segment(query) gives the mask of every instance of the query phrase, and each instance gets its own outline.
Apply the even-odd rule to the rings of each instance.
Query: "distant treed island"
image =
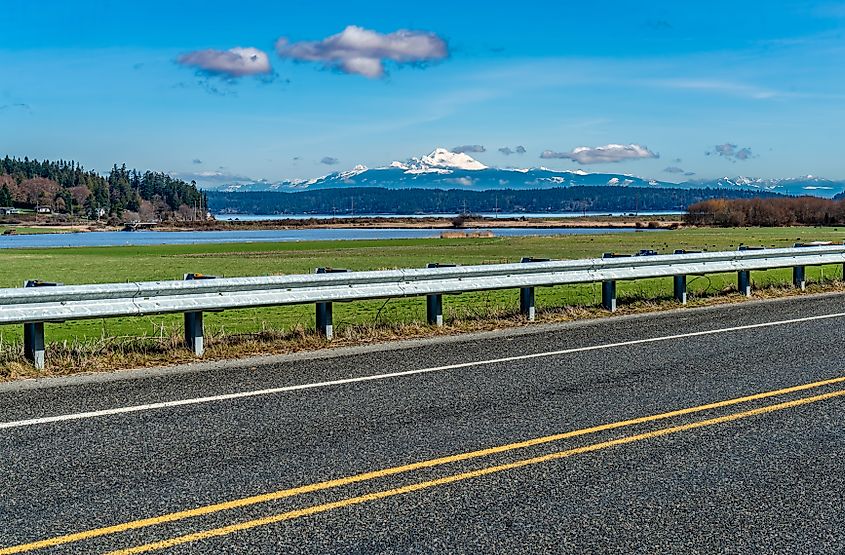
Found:
[[[205,195],[192,183],[188,183],[160,172],[128,170],[125,165],[114,165],[107,177],[85,169],[76,161],[41,161],[6,157],[0,163],[0,207],[12,207],[32,210],[39,209],[56,215],[81,216],[91,219],[145,220],[188,219],[195,216],[206,204]]]
[[[452,214],[464,212],[481,213],[505,212],[510,213],[599,212],[682,211],[692,204],[712,198],[746,199],[757,197],[776,197],[780,195],[764,192],[705,188],[701,189],[643,188],[607,185],[603,186],[577,186],[532,190],[499,190],[469,191],[458,189],[393,189],[354,187],[295,192],[207,192],[210,211],[249,214],[334,214],[341,216],[353,214]]]

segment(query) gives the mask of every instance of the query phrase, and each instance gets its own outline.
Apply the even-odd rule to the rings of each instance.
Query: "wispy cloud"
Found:
[[[25,103],[20,102],[11,103],[0,105],[0,111],[15,110],[20,110],[24,111],[28,113],[32,113],[33,111],[30,105]]]
[[[178,64],[195,68],[203,74],[219,76],[230,79],[240,78],[245,76],[268,75],[272,73],[272,68],[270,64],[268,55],[263,51],[252,47],[237,47],[227,50],[206,49],[191,52],[181,55],[177,60]]]
[[[502,147],[497,150],[501,153],[506,156],[513,154],[525,154],[526,150],[524,146],[519,145],[512,149],[509,147]]]
[[[667,31],[673,29],[673,25],[668,20],[662,19],[651,19],[644,22],[643,27],[653,31]]]
[[[610,144],[605,146],[593,147],[578,147],[569,152],[557,152],[549,150],[544,151],[540,157],[544,159],[569,159],[585,165],[589,164],[610,163],[617,163],[632,160],[655,158],[659,158],[659,154],[650,151],[647,147],[635,144],[624,145],[618,144]]]
[[[459,153],[482,153],[486,152],[486,148],[483,145],[476,144],[472,145],[464,145],[453,147],[450,152]]]
[[[230,173],[220,169],[218,170],[212,170],[192,172],[170,172],[169,176],[187,181],[195,181],[201,185],[208,186],[249,183],[259,182],[263,181],[246,176]]]
[[[385,34],[352,25],[345,28],[342,32],[318,41],[304,41],[291,43],[286,37],[279,38],[276,43],[276,52],[280,57],[297,61],[314,62],[322,63],[324,66],[350,74],[355,74],[374,79],[383,77],[385,73],[385,62],[389,61],[398,64],[417,64],[445,59],[449,54],[448,47],[445,41],[434,33],[420,31],[400,30]]]
[[[669,79],[657,79],[646,81],[646,84],[663,88],[709,92],[713,92],[761,100],[772,99],[789,95],[785,92],[738,82],[715,79],[671,78]]]

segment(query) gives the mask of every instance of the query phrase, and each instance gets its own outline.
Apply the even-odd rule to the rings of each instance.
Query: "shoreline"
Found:
[[[323,218],[263,220],[224,220],[164,222],[153,227],[148,231],[186,232],[207,231],[244,231],[330,229],[415,229],[464,230],[482,230],[494,228],[518,228],[567,229],[571,228],[594,229],[622,229],[631,228],[654,229],[673,229],[683,225],[683,219],[675,215],[654,215],[650,216],[606,216],[531,218],[510,218],[466,217],[457,226],[453,217],[395,217],[383,216],[368,218]],[[19,235],[45,233],[79,233],[109,231],[123,231],[124,227],[93,223],[73,223],[65,224],[50,222],[42,224],[25,222],[8,223],[0,222],[0,234],[5,229],[12,229]]]

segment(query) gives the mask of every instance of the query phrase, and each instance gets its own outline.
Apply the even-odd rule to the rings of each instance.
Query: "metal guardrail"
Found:
[[[259,277],[221,278],[191,274],[183,281],[136,282],[131,283],[14,288],[0,289],[0,324],[25,324],[25,355],[40,369],[44,364],[44,324],[84,319],[185,313],[186,345],[199,357],[203,354],[202,312],[298,304],[317,304],[317,329],[330,338],[332,334],[331,303],[336,302],[418,296],[426,296],[428,323],[442,325],[442,295],[475,291],[520,288],[520,310],[530,320],[534,320],[534,287],[602,282],[602,306],[611,311],[616,310],[616,281],[663,277],[673,277],[675,298],[682,303],[686,303],[686,275],[737,272],[739,291],[751,295],[750,271],[792,267],[794,285],[804,289],[805,266],[845,264],[845,245],[810,245],[792,248],[722,252],[678,252],[668,255],[618,256],[581,260],[552,260],[525,258],[521,263],[472,266],[454,266],[435,264],[423,269],[352,272],[322,269],[313,274]]]

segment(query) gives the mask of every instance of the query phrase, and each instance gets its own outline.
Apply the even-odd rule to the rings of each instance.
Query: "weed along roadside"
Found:
[[[306,265],[312,269],[327,261],[356,270],[410,267],[431,264],[482,264],[515,262],[530,252],[534,258],[579,258],[613,250],[670,252],[674,249],[711,250],[736,248],[739,243],[784,247],[802,239],[840,240],[844,234],[833,228],[783,228],[738,230],[682,230],[624,237],[600,235],[587,237],[482,239],[345,242],[295,244],[245,244],[18,251],[8,254],[12,263],[4,268],[1,278],[29,271],[35,259],[39,268],[62,271],[66,283],[93,281],[91,268],[101,267],[114,281],[114,268],[124,268],[124,281],[149,271],[160,280],[173,270],[190,264],[211,275],[271,274],[250,269],[275,267],[275,275],[293,273]],[[283,353],[341,345],[349,345],[526,325],[529,320],[521,314],[519,295],[508,289],[444,295],[441,304],[444,327],[430,326],[425,299],[410,297],[333,304],[334,339],[331,343],[314,331],[314,306],[301,305],[205,313],[204,359],[219,359],[267,353]],[[21,331],[17,326],[0,326],[0,378],[6,379],[43,374],[56,374],[161,365],[196,360],[185,348],[182,315],[174,315],[73,321],[62,324],[47,324],[47,367],[39,374],[24,360]],[[537,322],[555,322],[603,316],[601,282],[537,288],[534,298]],[[619,282],[616,292],[619,313],[632,313],[676,307],[672,279],[656,278]],[[690,275],[686,283],[689,306],[738,301],[736,274]],[[795,294],[791,268],[753,272],[754,297],[770,297]],[[803,279],[810,291],[841,291],[842,265],[806,266]],[[225,272],[241,261],[241,272]],[[85,259],[87,271],[76,265]]]

